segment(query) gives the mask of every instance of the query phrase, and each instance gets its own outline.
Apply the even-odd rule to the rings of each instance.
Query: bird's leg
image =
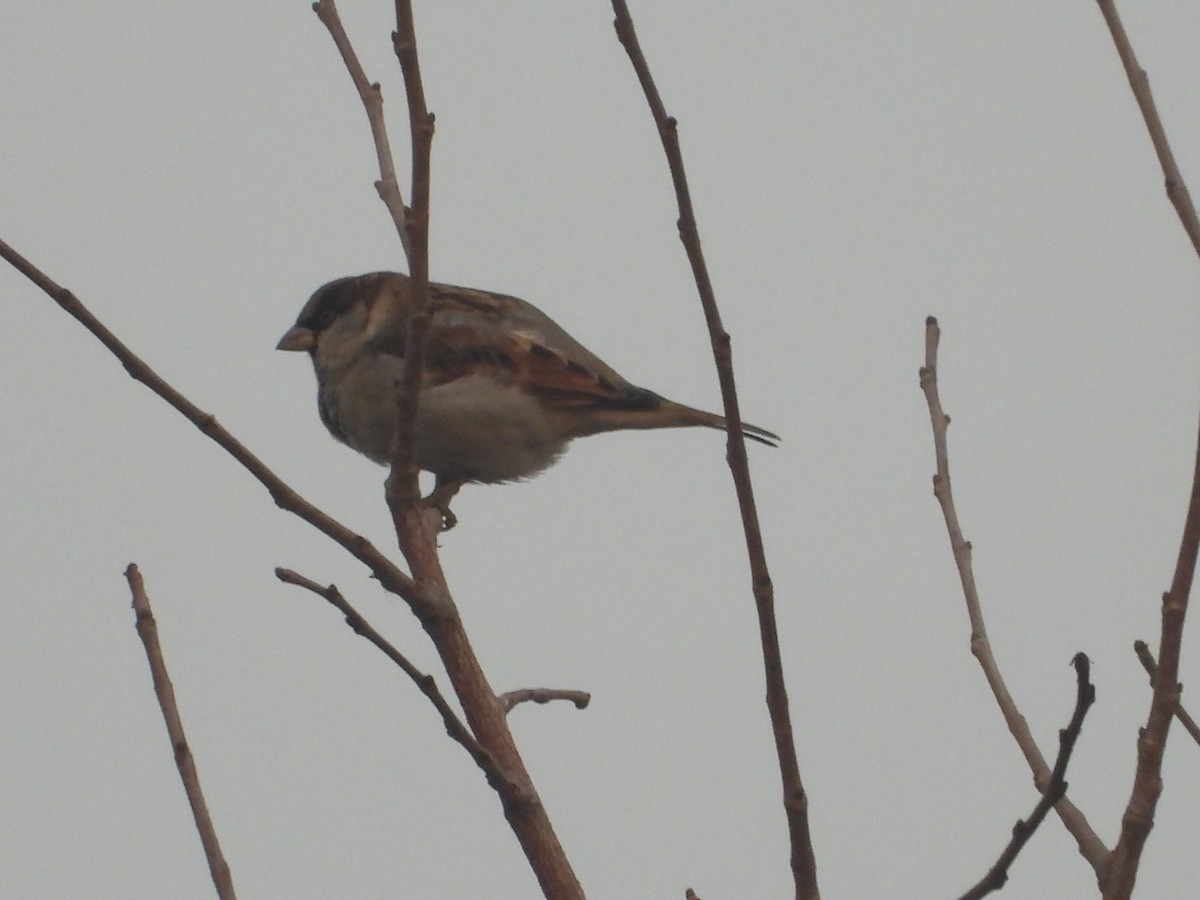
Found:
[[[434,489],[423,501],[425,505],[438,510],[442,516],[442,531],[448,531],[457,525],[457,518],[451,510],[449,504],[460,489],[469,479],[463,478],[447,479],[437,476]]]

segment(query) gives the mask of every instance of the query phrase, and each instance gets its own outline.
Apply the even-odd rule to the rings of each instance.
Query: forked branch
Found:
[[[980,882],[961,896],[960,900],[976,900],[1002,888],[1006,882],[1011,865],[1042,822],[1052,806],[1065,796],[1067,785],[1065,778],[1067,766],[1081,731],[1084,719],[1095,698],[1095,690],[1089,679],[1090,663],[1085,653],[1078,653],[1072,661],[1077,677],[1077,694],[1075,708],[1070,722],[1059,734],[1060,746],[1050,780],[1030,816],[1014,825],[1011,838],[997,861]]]
[[[402,552],[411,567],[414,583],[412,608],[433,642],[460,703],[469,729],[491,768],[489,776],[498,785],[512,785],[513,790],[499,790],[506,818],[518,839],[546,897],[556,900],[583,898],[582,890],[556,835],[507,726],[506,710],[490,685],[475,654],[441,568],[435,539],[443,524],[442,513],[419,502],[418,468],[414,452],[414,432],[422,378],[424,341],[428,326],[428,235],[430,184],[430,160],[434,121],[425,103],[411,3],[406,0],[395,0],[396,30],[391,37],[405,84],[412,144],[412,205],[403,221],[415,307],[408,311],[404,373],[397,391],[398,422],[385,494]]]
[[[1178,677],[1183,628],[1200,545],[1200,440],[1198,436],[1192,487],[1175,568],[1170,587],[1162,596],[1160,642],[1150,710],[1137,742],[1138,763],[1130,798],[1122,818],[1122,828],[1104,884],[1104,900],[1127,900],[1133,890],[1143,847],[1151,829],[1162,786],[1162,761],[1170,725],[1179,707],[1180,691]],[[1167,194],[1196,253],[1200,256],[1200,221],[1174,157],[1150,89],[1147,74],[1139,64],[1113,0],[1097,0],[1143,118],[1164,175]]]
[[[1149,676],[1152,687],[1157,676],[1158,667],[1153,655],[1145,641],[1137,640],[1134,644],[1135,653]],[[1187,712],[1182,703],[1178,703],[1176,709],[1176,717],[1182,726],[1196,742],[1200,745],[1200,727],[1191,715]]]
[[[465,749],[484,773],[491,785],[510,803],[525,803],[528,799],[520,794],[520,788],[505,777],[460,719],[439,689],[433,676],[421,671],[403,654],[380,634],[346,599],[335,585],[324,586],[289,569],[276,567],[275,574],[280,581],[301,587],[321,597],[344,615],[347,625],[357,634],[365,638],[400,668],[430,701],[441,717],[448,735]]]
[[[1025,720],[1008,690],[990,645],[971,562],[971,545],[963,536],[953,497],[948,458],[947,431],[950,420],[942,408],[938,388],[937,363],[940,329],[934,317],[926,319],[925,362],[920,371],[920,384],[928,404],[935,449],[936,473],[933,479],[934,493],[940,505],[947,529],[966,604],[971,630],[970,648],[980,665],[1011,733],[1033,774],[1035,786],[1045,792],[1051,781],[1052,773]],[[1092,866],[1098,879],[1103,879],[1109,851],[1081,812],[1069,799],[1062,798],[1055,805],[1056,812],[1076,841],[1080,852]]]

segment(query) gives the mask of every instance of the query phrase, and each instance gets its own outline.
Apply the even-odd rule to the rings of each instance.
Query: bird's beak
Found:
[[[288,330],[276,345],[276,350],[293,351],[309,351],[314,347],[316,342],[314,333],[311,329],[302,327],[297,325]]]

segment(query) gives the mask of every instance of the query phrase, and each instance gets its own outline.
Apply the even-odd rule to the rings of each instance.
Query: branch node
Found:
[[[544,705],[555,700],[565,700],[574,704],[577,709],[582,710],[587,708],[591,699],[590,693],[578,690],[543,688],[526,688],[506,692],[497,698],[505,713],[511,712],[518,704],[525,702],[531,702]]]

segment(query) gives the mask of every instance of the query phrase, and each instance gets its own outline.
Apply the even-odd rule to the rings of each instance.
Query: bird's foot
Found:
[[[433,490],[423,501],[424,505],[429,508],[436,509],[442,516],[441,531],[447,531],[455,527],[458,521],[456,515],[450,510],[450,503],[468,479],[456,479],[444,481],[439,477]]]

